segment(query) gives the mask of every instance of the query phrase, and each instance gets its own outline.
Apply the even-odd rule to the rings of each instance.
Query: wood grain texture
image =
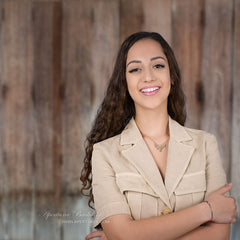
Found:
[[[171,1],[169,0],[136,0],[138,1],[130,0],[120,0],[120,18],[121,26],[120,24],[121,34],[121,42],[127,37],[135,32],[142,31],[153,31],[158,32],[163,35],[163,36],[171,45]]]
[[[232,104],[233,102],[232,111],[232,125],[231,134],[232,132],[231,141],[231,182],[233,183],[233,187],[231,192],[232,196],[236,199],[238,205],[238,209],[240,206],[240,166],[239,168],[240,162],[240,157],[239,159],[240,153],[240,106],[239,108],[240,100],[240,79],[239,81],[240,71],[239,67],[240,65],[240,27],[239,29],[240,23],[240,0],[235,0],[234,11],[235,14],[234,19],[233,52],[232,50],[233,58],[233,73],[232,96]],[[240,216],[238,213],[238,222],[233,224],[232,239],[230,240],[235,240],[239,239],[240,233]]]
[[[160,33],[169,44],[171,45],[172,39],[172,28],[171,30],[172,22],[172,1],[170,0],[143,0],[142,2],[143,6],[142,9],[144,18],[143,23],[142,30],[145,31],[151,31]]]
[[[3,150],[3,164],[4,174],[0,177],[3,177],[4,187],[2,198],[3,209],[1,209],[1,219],[4,229],[1,233],[0,238],[9,239],[32,239],[33,227],[31,195],[28,193],[32,191],[32,166],[33,144],[32,105],[31,92],[33,67],[32,62],[33,57],[32,52],[31,2],[27,1],[20,2],[18,1],[5,1],[1,3],[2,14],[1,33],[1,66],[2,72],[1,76],[2,90],[2,103],[4,106],[1,110],[2,115],[0,120],[4,122],[4,131],[1,131],[1,135]]]
[[[202,72],[203,88],[204,92],[203,113],[201,121],[201,128],[212,133],[217,137],[220,153],[222,157],[224,168],[229,177],[230,155],[230,149],[231,109],[230,97],[231,91],[231,59],[232,27],[232,2],[227,0],[214,0],[212,1],[205,1],[205,17],[204,22],[203,53]]]
[[[32,3],[28,1],[21,2],[17,1],[4,1],[4,22],[2,27],[3,37],[3,46],[4,46],[2,59],[4,63],[3,75],[4,101],[4,150],[6,159],[7,167],[6,171],[7,175],[6,183],[8,192],[14,192],[18,191],[23,192],[32,190],[32,166],[33,144],[34,135],[33,134],[32,98],[31,91],[32,87],[33,61],[32,45],[31,12]]]
[[[93,6],[92,10],[93,16],[93,34],[91,48],[92,69],[94,69],[92,72],[93,83],[92,87],[94,90],[92,94],[92,102],[91,104],[93,109],[91,118],[93,119],[96,113],[96,110],[99,106],[102,100],[106,90],[107,85],[112,73],[118,49],[120,45],[119,36],[120,27],[119,16],[119,0],[101,0],[96,2]]]
[[[186,126],[196,128],[200,128],[201,110],[202,105],[201,98],[201,69],[202,47],[202,24],[203,2],[202,0],[193,1],[189,0],[184,0],[180,1],[174,0],[173,3],[173,10],[172,14],[173,22],[172,26],[173,32],[173,48],[181,71],[183,83],[183,89],[186,96],[186,100],[187,116]]]
[[[57,2],[34,2],[33,7],[34,51],[34,87],[33,85],[35,128],[35,167],[34,171],[35,177],[35,190],[33,195],[34,209],[34,239],[40,240],[51,239],[56,240],[61,238],[62,231],[61,218],[62,210],[61,185],[61,104],[60,93],[61,71],[61,24],[62,14],[61,3]]]
[[[3,68],[4,70],[3,61],[3,47],[4,49],[3,40],[3,31],[4,11],[4,6],[3,2],[0,2],[0,167],[1,165],[0,172],[0,196],[4,194],[4,190],[6,185],[5,183],[6,179],[6,175],[5,173],[6,167],[4,162],[3,147],[4,137],[3,139],[4,133],[4,112],[3,93]],[[0,221],[0,233],[1,231],[1,219]]]
[[[81,169],[80,164],[83,158],[83,143],[86,133],[82,131],[82,125],[90,123],[91,103],[93,87],[91,50],[92,46],[93,11],[91,1],[68,1],[63,3],[63,19],[62,66],[62,80],[61,84],[62,94],[62,147],[63,151],[62,160],[62,190],[64,194],[71,192],[72,194],[80,191],[80,182],[79,178]]]
[[[123,42],[127,37],[135,32],[141,31],[144,19],[143,12],[143,8],[142,1],[144,0],[120,0],[120,34],[121,42]]]
[[[3,92],[3,58],[2,60],[3,54],[3,47],[4,49],[3,40],[3,32],[4,12],[4,4],[1,0],[0,5],[0,239],[4,239],[6,237],[7,221],[6,200],[5,194],[6,192],[6,165],[4,160],[3,147],[4,137],[3,139],[4,133],[4,113]]]
[[[52,191],[54,187],[54,183],[53,176],[54,178],[53,163],[53,137],[54,133],[53,124],[53,100],[54,96],[53,87],[53,45],[54,47],[53,38],[53,16],[53,6],[48,3],[35,2],[33,6],[33,26],[34,40],[33,44],[34,50],[34,65],[33,88],[34,115],[35,129],[34,138],[35,136],[34,147],[35,148],[34,165],[35,183],[37,191]],[[47,168],[48,174],[45,174]]]

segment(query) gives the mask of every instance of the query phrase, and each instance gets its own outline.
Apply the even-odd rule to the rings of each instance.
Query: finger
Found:
[[[232,183],[230,183],[224,186],[215,192],[221,193],[219,194],[224,194],[230,191],[232,187]]]
[[[89,240],[96,237],[101,237],[103,234],[103,232],[99,230],[92,232],[85,237],[85,240]]]
[[[101,236],[98,232],[98,231],[94,232],[93,232],[89,234],[85,237],[85,240],[89,240],[96,237],[100,237]]]

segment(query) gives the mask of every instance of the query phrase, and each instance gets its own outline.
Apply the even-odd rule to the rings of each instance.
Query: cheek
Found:
[[[136,89],[137,86],[135,85],[134,81],[130,80],[132,79],[127,79],[127,87],[130,95],[132,98],[132,95]]]

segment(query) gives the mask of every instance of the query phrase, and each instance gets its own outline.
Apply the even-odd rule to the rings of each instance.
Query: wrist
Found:
[[[211,205],[205,201],[201,203],[200,203],[202,215],[204,223],[211,221],[212,221],[213,215],[213,213],[211,207],[210,207]]]
[[[208,205],[210,210],[211,216],[210,222],[214,221],[213,220],[213,211],[211,203],[209,201],[205,201],[203,202],[208,204],[206,205]]]

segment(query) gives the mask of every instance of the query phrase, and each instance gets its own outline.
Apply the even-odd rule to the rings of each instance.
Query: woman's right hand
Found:
[[[218,223],[234,223],[236,222],[237,210],[235,199],[231,197],[225,196],[226,193],[229,192],[232,187],[232,183],[228,184],[223,187],[212,193],[207,199],[207,200],[210,204],[212,208],[213,214],[213,222]],[[212,210],[209,207],[210,211]]]

